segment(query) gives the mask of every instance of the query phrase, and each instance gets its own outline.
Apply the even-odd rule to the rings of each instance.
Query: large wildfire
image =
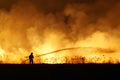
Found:
[[[28,57],[31,52],[33,52],[34,56],[34,62],[35,64],[44,63],[52,64],[61,63],[59,64],[66,63],[74,64],[81,63],[110,63],[115,64],[120,62],[120,9],[120,1],[118,0],[65,0],[67,1],[62,0],[56,1],[58,0],[38,0],[10,0],[10,2],[7,2],[7,0],[0,0],[0,64],[25,64],[29,63]]]

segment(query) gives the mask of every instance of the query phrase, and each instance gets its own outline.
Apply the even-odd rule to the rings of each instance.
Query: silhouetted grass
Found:
[[[106,59],[98,57],[88,58],[80,56],[76,56],[72,57],[58,57],[44,58],[40,58],[40,57],[35,59],[34,62],[34,64],[119,64],[120,62],[118,59],[114,60],[116,59],[112,59],[110,56],[106,61]],[[29,64],[29,60],[27,59],[23,61],[22,60],[22,64]]]

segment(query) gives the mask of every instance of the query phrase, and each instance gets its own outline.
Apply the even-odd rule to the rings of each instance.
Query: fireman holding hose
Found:
[[[29,60],[30,64],[33,64],[33,60],[34,56],[33,57],[33,52],[31,52],[31,54],[29,56]]]

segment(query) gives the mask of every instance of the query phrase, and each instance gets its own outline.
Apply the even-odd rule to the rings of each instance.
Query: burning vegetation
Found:
[[[25,56],[27,56],[32,52],[33,52],[35,57],[33,62],[37,64],[42,63],[46,63],[50,64],[57,63],[61,64],[66,63],[74,64],[83,63],[110,63],[115,64],[120,62],[120,44],[119,46],[120,38],[120,5],[120,1],[118,0],[105,0],[107,1],[101,0],[68,0],[64,1],[64,0],[57,1],[55,0],[51,0],[51,2],[48,0],[25,0],[27,1],[21,0],[10,0],[10,2],[7,2],[7,0],[0,0],[0,63],[2,64],[6,64],[10,63],[11,64],[27,64],[28,62],[28,57]]]

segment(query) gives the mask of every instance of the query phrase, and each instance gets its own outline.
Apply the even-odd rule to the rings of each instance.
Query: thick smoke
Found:
[[[67,1],[61,0],[58,1],[54,0],[50,0],[52,1],[46,0],[33,0],[11,0],[10,2],[7,0],[0,0],[0,49],[0,54],[5,62],[7,60],[9,56],[16,57],[10,60],[14,62],[18,56],[21,60],[23,56],[27,55],[31,52],[29,51],[33,51],[36,53],[34,54],[39,54],[56,50],[57,49],[73,47],[94,47],[111,48],[115,48],[116,51],[120,48],[119,44],[118,44],[120,40],[119,35],[120,37],[120,9],[119,11],[120,5],[120,1],[118,0],[105,0],[107,1],[101,0],[65,0]]]

